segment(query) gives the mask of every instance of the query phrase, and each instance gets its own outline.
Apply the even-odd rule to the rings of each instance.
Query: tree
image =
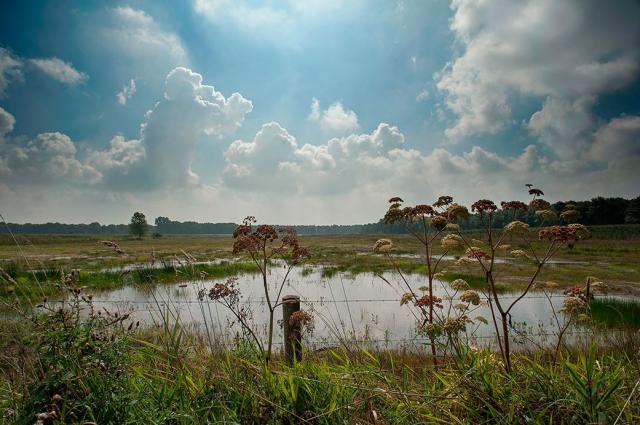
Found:
[[[640,223],[640,197],[635,198],[629,201],[628,206],[625,213],[625,222],[629,224],[636,224]]]
[[[140,212],[135,212],[132,217],[128,227],[130,234],[137,237],[137,239],[141,239],[146,234],[148,230],[148,226],[145,215]]]

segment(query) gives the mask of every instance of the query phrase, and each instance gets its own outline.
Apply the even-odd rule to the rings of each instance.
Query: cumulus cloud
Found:
[[[12,131],[15,124],[15,119],[12,114],[11,114],[1,107],[0,108],[0,142],[2,142],[5,134],[9,133]]]
[[[576,158],[576,152],[584,152],[588,147],[590,136],[597,122],[591,113],[591,109],[595,102],[595,97],[591,96],[579,98],[573,101],[553,96],[549,96],[544,102],[541,110],[532,115],[527,125],[528,130],[542,142],[550,148],[561,158]]]
[[[130,79],[129,83],[124,85],[120,91],[116,95],[117,102],[121,105],[126,105],[127,101],[135,95],[136,91],[136,85],[134,79]]]
[[[199,183],[199,177],[190,169],[196,146],[213,138],[221,139],[230,136],[243,123],[245,115],[252,110],[252,103],[237,92],[227,98],[211,86],[203,84],[201,75],[186,68],[177,67],[166,76],[164,97],[145,116],[138,139],[127,140],[119,134],[111,140],[109,148],[104,150],[89,150],[83,160],[78,158],[76,146],[68,136],[60,133],[44,133],[37,136],[35,140],[26,141],[19,137],[2,146],[0,153],[3,174],[11,177],[13,183],[68,179],[78,179],[74,183],[78,185],[93,185],[115,190],[144,190],[164,188],[176,188]],[[0,110],[1,127],[8,132],[13,125],[12,117],[5,110]]]
[[[312,98],[311,109],[308,117],[310,121],[318,122],[323,130],[330,133],[343,134],[355,131],[359,128],[358,119],[355,112],[344,108],[341,102],[336,102],[331,105],[325,110],[321,111],[318,99]]]
[[[245,115],[252,110],[252,103],[237,92],[226,98],[212,86],[204,84],[201,75],[183,67],[177,67],[166,76],[164,97],[146,115],[141,127],[139,139],[127,141],[120,136],[113,139],[109,150],[93,152],[89,155],[90,163],[103,173],[107,186],[123,189],[153,189],[163,187],[178,187],[199,183],[199,177],[191,168],[197,145],[213,138],[222,139],[232,134],[242,125]]]
[[[35,139],[26,141],[20,140],[0,146],[0,168],[3,175],[3,180],[19,185],[30,184],[49,185],[63,181],[80,185],[94,183],[100,179],[100,174],[94,168],[83,163],[76,158],[76,148],[74,143],[67,135],[57,132],[39,134]]]
[[[326,210],[342,208],[347,204],[359,209],[397,193],[420,202],[435,200],[439,195],[450,193],[462,202],[468,203],[482,197],[500,200],[526,198],[525,184],[532,182],[550,191],[554,199],[588,197],[604,191],[625,196],[635,196],[637,190],[631,182],[640,179],[640,171],[632,165],[640,158],[637,141],[640,135],[640,119],[634,117],[614,120],[594,132],[590,157],[579,161],[550,159],[539,152],[535,145],[526,146],[519,155],[502,155],[477,146],[457,155],[441,147],[428,152],[407,148],[404,142],[404,136],[397,127],[382,123],[372,132],[331,139],[320,145],[302,144],[282,126],[274,122],[264,124],[251,142],[238,140],[231,144],[225,153],[228,164],[223,174],[223,185],[238,192],[248,192],[255,196],[261,194],[278,193],[290,198],[312,203],[314,199],[324,199]],[[612,152],[623,152],[628,156],[618,157]]]
[[[601,126],[596,132],[594,142],[590,149],[589,154],[593,160],[600,161],[616,161],[623,160],[632,161],[639,165],[640,161],[640,116],[629,116],[614,119],[605,125]]]
[[[28,61],[38,69],[57,81],[70,85],[74,85],[85,81],[89,78],[88,75],[75,69],[72,64],[55,57],[50,58],[32,59]]]
[[[575,0],[559,2],[551,0],[514,2],[507,0],[489,0],[481,2],[469,0],[452,0],[454,15],[450,26],[463,53],[451,61],[436,77],[437,87],[445,96],[445,104],[457,117],[455,124],[447,130],[447,135],[453,140],[472,134],[483,133],[496,134],[511,118],[512,111],[511,100],[514,95],[541,97],[553,96],[569,103],[623,87],[635,79],[639,68],[640,56],[637,44],[640,34],[640,4],[631,0],[623,0],[609,4],[604,9],[598,0]]]
[[[110,149],[106,150],[92,150],[88,153],[86,161],[88,165],[105,173],[117,174],[122,177],[128,175],[135,167],[141,163],[145,156],[145,150],[140,140],[127,140],[121,135],[116,135],[110,142]]]
[[[0,47],[0,98],[4,97],[9,84],[14,81],[22,81],[23,77],[22,70],[23,64],[22,60],[14,55],[7,49]]]

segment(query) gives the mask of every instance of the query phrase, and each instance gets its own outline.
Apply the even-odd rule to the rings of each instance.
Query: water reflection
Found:
[[[296,269],[290,274],[282,295],[299,295],[302,302],[302,308],[312,313],[315,319],[315,332],[307,338],[314,348],[337,345],[340,340],[365,340],[376,347],[422,349],[424,338],[415,334],[418,313],[407,305],[401,306],[399,301],[406,288],[400,276],[393,271],[382,274],[391,285],[372,273],[362,273],[355,276],[339,274],[323,278],[321,268],[309,270]],[[216,281],[195,281],[171,285],[129,286],[112,291],[93,294],[97,307],[129,313],[137,320],[150,325],[159,320],[161,311],[169,311],[172,320],[178,318],[183,325],[194,331],[207,332],[218,341],[229,343],[239,328],[233,317],[223,306],[207,299],[199,300],[198,293],[209,289]],[[559,293],[549,300],[541,292],[532,292],[514,307],[510,322],[512,327],[533,334],[551,334],[554,330],[553,308],[558,312],[563,301]],[[242,294],[242,301],[250,309],[253,322],[261,335],[266,335],[265,323],[268,319],[268,309],[265,305],[261,275],[246,274],[239,277],[238,286]],[[494,332],[488,305],[484,302],[469,315],[472,319],[480,315],[489,320],[489,324],[478,323],[467,326],[471,343],[481,346],[492,343]],[[446,283],[438,281],[435,285],[435,294],[443,299],[444,312],[459,301],[456,296],[453,300],[447,298],[455,292]],[[270,274],[270,294],[274,297],[285,273],[284,269],[273,267]],[[426,276],[408,273],[405,277],[414,290],[426,284]],[[514,300],[517,295],[506,293],[502,296],[506,305]],[[281,341],[282,337],[278,326],[275,341]],[[519,338],[522,344],[532,344],[527,338]],[[545,337],[536,336],[537,343]],[[276,317],[282,318],[279,310]]]

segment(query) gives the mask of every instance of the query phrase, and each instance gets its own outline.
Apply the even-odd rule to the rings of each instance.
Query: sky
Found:
[[[431,203],[444,194],[465,205],[478,199],[527,200],[525,183],[541,187],[549,201],[609,196],[640,196],[640,5],[636,0],[379,0],[224,0],[56,1],[28,0],[2,3],[0,17],[0,212],[9,222],[126,223],[134,211],[142,211],[151,222],[158,215],[181,221],[238,222],[250,214],[264,222],[293,224],[370,223],[383,217],[389,197],[401,196],[409,203]]]

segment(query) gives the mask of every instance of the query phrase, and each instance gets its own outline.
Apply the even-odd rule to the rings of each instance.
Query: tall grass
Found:
[[[609,327],[630,327],[636,329],[640,328],[640,301],[636,300],[614,298],[609,297],[605,298],[598,298],[591,301],[589,305],[592,319],[596,324],[600,324]]]
[[[156,327],[136,329],[127,317],[101,316],[80,320],[73,312],[82,307],[79,301],[70,303],[65,316],[52,311],[31,316],[16,329],[11,340],[1,339],[3,354],[12,345],[13,362],[3,362],[0,377],[0,423],[34,424],[39,418],[44,423],[215,423],[282,424],[388,423],[401,424],[434,423],[612,423],[621,414],[620,423],[636,423],[640,417],[640,404],[634,400],[625,406],[640,375],[638,359],[603,350],[586,349],[580,345],[564,352],[564,360],[554,364],[546,352],[513,355],[513,373],[505,373],[499,357],[488,351],[466,350],[455,362],[447,361],[435,368],[422,356],[392,351],[336,350],[306,353],[305,360],[289,367],[276,355],[268,367],[247,340],[238,340],[232,349],[213,352],[195,335],[187,332],[169,310],[159,311],[160,321]]]

